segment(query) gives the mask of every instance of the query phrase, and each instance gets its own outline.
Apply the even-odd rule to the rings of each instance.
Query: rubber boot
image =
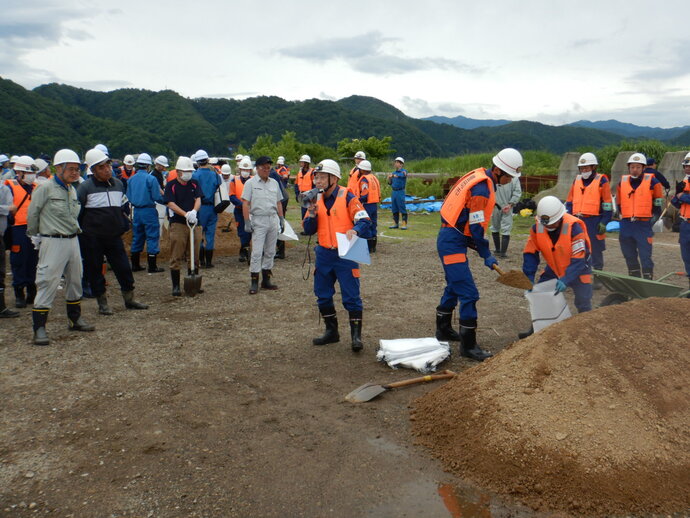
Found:
[[[24,292],[24,287],[14,287],[15,299],[15,308],[27,308],[27,303],[26,298]]]
[[[452,328],[452,320],[453,310],[449,310],[439,307],[436,308],[436,331],[435,335],[438,341],[460,341],[461,339],[460,335]]]
[[[34,283],[27,285],[27,292],[26,301],[28,305],[33,305],[35,297],[37,292],[37,288],[35,284]]]
[[[402,225],[400,229],[403,230],[407,230],[408,227],[407,226],[408,218],[406,214],[404,215],[403,216],[403,221]]]
[[[461,340],[460,355],[478,361],[483,361],[493,355],[489,352],[485,351],[480,348],[476,342],[476,320],[461,321],[460,332]]]
[[[641,277],[641,271],[638,269],[630,270],[629,268],[628,273],[628,275],[632,277],[642,278]]]
[[[394,223],[393,225],[389,226],[389,229],[398,229],[399,227],[399,213],[393,213],[393,217]]]
[[[135,272],[142,271],[146,268],[143,268],[140,264],[140,252],[132,252],[131,255],[132,272]]]
[[[285,241],[281,240],[280,239],[277,243],[277,250],[275,256],[276,259],[284,259],[286,258],[285,251]]]
[[[319,309],[325,323],[325,331],[323,335],[313,339],[313,345],[319,346],[339,342],[338,322],[334,306]]]
[[[157,266],[157,255],[155,254],[148,254],[147,258],[148,262],[148,273],[159,273],[164,271],[164,269]]]
[[[367,239],[367,244],[369,253],[372,254],[376,253],[376,244],[377,239],[376,238],[372,238],[368,240]]]
[[[248,262],[249,256],[249,251],[248,247],[241,247],[239,253],[239,262]]]
[[[178,297],[182,295],[180,287],[180,270],[176,270],[170,269],[170,273],[172,285],[172,296]]]
[[[34,338],[34,345],[41,346],[46,346],[50,344],[46,329],[46,325],[49,313],[49,309],[38,309],[34,308],[32,311]]]
[[[524,339],[530,336],[534,333],[534,329],[533,326],[530,326],[530,327],[527,331],[521,332],[518,333],[518,338],[520,339]]]
[[[262,277],[261,288],[271,290],[277,290],[278,286],[271,283],[272,271],[270,270],[262,270]]]
[[[647,280],[653,280],[653,271],[649,270],[650,271],[643,271],[642,274],[643,278]]]
[[[351,337],[351,347],[353,352],[359,352],[363,349],[364,345],[361,339],[362,325],[362,311],[350,311],[349,314]]]
[[[205,249],[205,268],[212,268],[215,266],[212,262],[214,250]]]
[[[133,290],[129,291],[123,291],[122,293],[126,309],[142,310],[148,310],[149,306],[134,300],[134,291]]]
[[[114,314],[110,307],[108,305],[107,297],[105,293],[96,297],[96,299],[98,304],[98,308],[99,314],[109,316]]]
[[[249,295],[258,293],[259,285],[259,273],[251,273],[251,282],[249,291]]]
[[[79,300],[77,301],[67,301],[66,305],[67,307],[67,313],[69,324],[69,329],[75,331],[91,332],[95,330],[95,327],[85,322],[81,316],[81,304]]]
[[[507,257],[507,250],[509,245],[510,239],[510,235],[505,235],[501,236],[501,242],[500,257],[505,258]]]
[[[206,266],[206,260],[205,249],[204,245],[200,245],[199,256],[199,264],[201,268],[205,268]]]
[[[494,256],[498,256],[500,254],[501,246],[500,237],[500,233],[496,232],[492,232],[492,236],[494,244],[494,250],[493,252]]]
[[[0,288],[0,318],[11,318],[17,317],[21,314],[6,307],[4,293],[4,288]]]

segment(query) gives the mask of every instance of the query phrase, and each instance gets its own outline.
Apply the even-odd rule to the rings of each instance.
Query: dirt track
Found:
[[[381,239],[373,265],[362,270],[365,352],[355,356],[350,350],[345,311],[338,305],[342,343],[321,348],[311,346],[311,338],[321,331],[310,281],[302,281],[303,242],[288,250],[288,260],[278,262],[274,270],[279,291],[247,295],[249,273],[233,256],[216,257],[216,268],[203,271],[206,293],[194,299],[170,297],[169,273],[135,275],[139,299],[152,305],[148,312],[124,311],[113,275],[108,273],[112,317],[97,316],[95,300],[84,302],[84,315],[98,327],[94,334],[72,334],[65,329],[64,308],[59,294],[47,328],[54,344],[46,348],[31,347],[30,313],[23,309],[21,319],[0,321],[1,386],[4,399],[0,433],[0,514],[19,516],[49,513],[53,516],[324,516],[347,517],[449,516],[438,493],[438,484],[451,484],[459,495],[462,516],[539,516],[533,512],[474,489],[441,470],[440,464],[414,445],[409,429],[409,402],[430,388],[416,387],[387,393],[373,402],[357,406],[343,402],[343,396],[363,382],[391,382],[416,375],[410,371],[394,371],[374,360],[379,338],[432,336],[435,309],[444,283],[433,238],[415,242]],[[527,305],[520,292],[495,283],[495,277],[472,255],[473,268],[481,292],[479,337],[482,345],[496,353],[513,341],[516,332],[528,326]],[[660,235],[655,252],[658,272],[682,269],[675,234]],[[607,270],[624,271],[616,241],[609,243]],[[475,365],[455,355],[444,367],[458,371]],[[519,266],[519,240],[510,244],[514,259],[502,262],[507,268]]]

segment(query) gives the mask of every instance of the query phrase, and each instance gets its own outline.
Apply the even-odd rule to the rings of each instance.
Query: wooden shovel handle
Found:
[[[506,274],[505,273],[498,265],[493,265],[493,269],[500,275],[502,276]]]
[[[449,370],[445,370],[441,372],[442,373],[419,377],[392,383],[383,386],[387,389],[404,387],[406,386],[432,381],[443,379],[448,379],[453,377],[457,374],[454,372]]]

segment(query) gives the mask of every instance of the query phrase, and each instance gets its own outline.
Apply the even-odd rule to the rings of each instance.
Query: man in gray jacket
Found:
[[[495,204],[490,223],[490,228],[495,246],[494,255],[497,257],[505,258],[509,243],[513,222],[513,206],[519,202],[522,194],[519,177],[513,177],[511,181],[503,185],[497,184],[495,192]]]

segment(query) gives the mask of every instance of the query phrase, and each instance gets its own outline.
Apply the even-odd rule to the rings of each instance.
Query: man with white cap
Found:
[[[39,159],[35,159],[34,164],[36,167],[36,173],[35,186],[37,187],[43,183],[49,181],[52,175],[49,167],[49,163],[45,160],[41,158],[37,158]]]
[[[119,168],[117,176],[123,183],[126,188],[126,181],[133,176],[136,172],[134,168],[135,160],[133,155],[129,154],[124,157],[123,161],[123,165]]]
[[[156,179],[148,173],[153,161],[148,153],[142,153],[137,157],[135,166],[137,173],[127,181],[127,197],[134,210],[132,225],[131,259],[133,273],[144,269],[140,264],[140,255],[146,242],[148,265],[148,273],[161,273],[164,269],[157,266],[157,256],[160,250],[160,228],[156,203],[162,202],[162,191]]]
[[[347,187],[349,190],[357,195],[356,191],[358,186],[359,180],[358,172],[360,163],[364,160],[366,160],[366,155],[364,151],[357,151],[353,157],[355,165],[350,171],[348,179]]]
[[[367,240],[368,249],[370,253],[376,253],[377,239],[378,204],[380,201],[380,184],[378,178],[372,172],[372,168],[371,163],[364,159],[359,161],[357,168],[353,169],[354,173],[352,187],[347,188],[359,199],[370,218],[372,223],[372,231],[373,237]]]
[[[16,176],[14,169],[14,165],[19,156],[13,154],[6,162],[3,166],[2,176],[0,178],[1,182],[9,179],[14,179]]]
[[[394,160],[395,171],[389,175],[388,182],[391,186],[392,191],[391,196],[391,207],[394,223],[388,228],[395,229],[399,228],[406,231],[408,216],[406,206],[406,184],[408,172],[404,168],[404,158],[399,156]],[[403,224],[399,227],[399,215],[402,215]]]
[[[11,170],[10,166],[10,160],[8,156],[4,154],[0,154],[0,180],[10,179]],[[7,173],[7,179],[5,176]]]
[[[103,152],[95,148],[88,151],[85,156],[86,164],[93,174],[78,186],[77,193],[81,208],[79,219],[83,243],[85,276],[88,280],[93,295],[97,300],[99,313],[103,315],[113,315],[112,311],[108,305],[105,279],[103,273],[103,257],[107,259],[119,283],[124,300],[126,309],[147,309],[149,307],[134,300],[134,278],[121,236],[129,227],[129,221],[123,211],[125,190],[121,181],[113,176],[110,158]]]
[[[681,255],[687,276],[690,281],[690,151],[684,158],[682,163],[684,174],[683,179],[676,184],[674,196],[670,202],[679,210],[679,215],[681,220],[679,232],[679,240]]]
[[[250,179],[252,167],[251,161],[248,157],[244,157],[240,162],[238,166],[238,170],[239,174],[234,177],[230,187],[230,200],[234,208],[233,213],[236,223],[238,236],[240,240],[239,262],[249,262],[249,248],[252,236],[251,232],[247,232],[243,212],[243,203],[242,196],[245,184]]]
[[[49,341],[46,329],[46,324],[49,312],[63,276],[65,280],[64,290],[70,330],[81,331],[92,331],[96,329],[81,318],[82,279],[82,264],[77,236],[80,231],[78,220],[80,206],[74,184],[80,177],[80,161],[78,156],[73,150],[63,149],[56,153],[53,162],[56,172],[53,178],[36,190],[29,208],[27,231],[34,245],[39,251],[39,259],[36,278],[37,292],[32,313],[35,345],[48,345]]]
[[[198,214],[198,219],[203,229],[204,241],[204,245],[200,251],[200,267],[213,268],[213,256],[215,244],[215,235],[218,218],[218,214],[214,211],[214,201],[215,193],[222,182],[216,170],[209,163],[209,156],[205,150],[200,149],[194,155],[198,168],[193,175],[193,179],[197,182],[203,193],[202,204]]]
[[[7,228],[8,220],[10,209],[13,204],[13,194],[10,188],[6,185],[0,183],[0,318],[11,318],[18,317],[20,313],[11,310],[6,306],[5,299],[5,290],[6,260],[4,235]]]
[[[154,166],[151,175],[155,177],[158,182],[162,195],[165,185],[166,171],[169,166],[169,160],[163,155],[159,155],[154,161]],[[156,203],[156,207],[158,214],[159,224],[161,234],[163,228],[167,210],[164,204]]]
[[[296,200],[299,200],[299,195],[314,188],[314,169],[310,167],[311,161],[310,156],[305,154],[300,157],[299,162],[299,166],[300,168],[297,174],[295,182],[294,189]],[[306,213],[306,209],[302,206],[301,211],[302,220]]]

